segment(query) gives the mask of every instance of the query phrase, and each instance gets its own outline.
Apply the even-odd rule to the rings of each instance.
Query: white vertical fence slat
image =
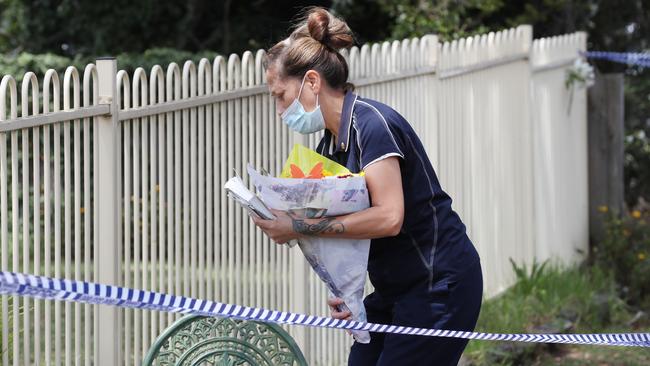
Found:
[[[60,124],[55,124],[53,130],[53,159],[54,165],[53,169],[54,183],[54,195],[53,199],[54,205],[54,250],[54,275],[57,279],[61,277],[61,252],[63,248],[61,241],[62,234],[61,229],[61,146],[61,128]],[[62,318],[60,302],[54,302],[54,360],[56,365],[60,365],[61,359],[61,322]]]
[[[32,149],[33,195],[31,204],[32,206],[34,219],[32,223],[33,227],[33,273],[42,275],[41,260],[41,241],[42,237],[41,232],[41,201],[42,191],[40,165],[41,148],[40,137],[40,129],[34,129],[31,143]],[[42,334],[42,328],[41,309],[42,301],[34,300],[34,326],[33,331],[34,339],[33,343],[34,347],[33,356],[34,363],[40,363],[41,356]],[[33,115],[40,115],[39,85],[35,74],[31,79],[32,83],[32,93]],[[28,79],[24,78],[23,82]]]
[[[0,191],[3,193],[1,214],[2,222],[2,231],[1,235],[2,243],[2,270],[10,270],[15,269],[17,240],[17,209],[15,189],[16,169],[15,170],[17,152],[14,145],[17,140],[15,136],[16,132],[11,132],[11,139],[11,198],[11,218],[11,225],[8,211],[9,203],[9,171],[7,167],[7,136],[3,133],[0,139],[0,147],[3,153],[0,164],[2,171]],[[7,296],[3,296],[2,311],[2,323],[3,328],[2,337],[3,344],[1,349],[6,350],[3,354],[3,365],[10,365],[9,350],[13,352],[13,364],[18,364],[20,356],[15,342],[17,330],[17,319],[19,315],[16,296],[11,298],[11,307]],[[17,91],[15,79],[9,75],[5,75],[0,83],[0,96],[3,100],[0,104],[0,121],[17,118]],[[12,250],[9,250],[9,227],[11,228]],[[10,333],[9,313],[14,320],[11,324],[12,328]],[[7,91],[9,95],[9,113],[7,113]],[[11,256],[12,267],[9,265]]]
[[[64,231],[64,274],[65,278],[73,278],[77,279],[76,267],[72,264],[73,251],[77,248],[79,236],[73,234],[73,219],[72,213],[73,209],[73,191],[76,202],[77,192],[73,188],[73,169],[72,164],[78,153],[77,151],[73,151],[71,144],[77,145],[76,140],[71,142],[71,123],[77,125],[76,121],[66,121],[64,124],[64,150],[63,154],[64,158],[64,176],[63,180],[64,188],[64,215],[63,219]],[[73,304],[66,302],[64,308],[65,316],[64,314],[65,324],[64,328],[65,336],[64,352],[65,354],[65,366],[72,365],[73,358],[75,358],[74,348],[74,343],[80,334],[76,332],[76,316],[78,304],[74,304],[74,313],[73,310]],[[80,103],[79,93],[80,85],[78,71],[73,67],[68,67],[64,75],[63,93],[63,110],[67,111],[80,108]],[[77,220],[75,219],[74,226],[77,227]]]
[[[83,188],[84,192],[82,212],[84,220],[83,227],[84,245],[83,256],[84,274],[83,279],[86,281],[94,280],[93,271],[91,271],[92,259],[92,243],[91,239],[92,229],[92,224],[91,215],[96,211],[92,208],[91,153],[91,144],[92,128],[90,118],[84,118],[83,121]],[[87,107],[98,104],[98,78],[96,66],[91,64],[84,69],[83,84],[83,106]],[[84,358],[84,365],[89,366],[95,358],[92,349],[94,337],[91,334],[91,327],[94,321],[90,305],[84,305],[84,348],[83,352]]]
[[[44,142],[44,159],[43,163],[44,167],[44,246],[44,276],[51,276],[52,252],[52,182],[52,170],[51,163],[52,155],[50,134],[51,130],[51,126],[44,126]],[[58,74],[52,70],[48,70],[45,75],[43,86],[43,114],[50,112],[50,102],[53,102],[53,113],[59,111],[59,81]],[[52,313],[51,302],[45,302],[44,311],[44,331],[45,335],[44,346],[44,355],[47,365],[51,364],[52,344]],[[53,100],[50,99],[50,85],[53,89]]]
[[[137,68],[132,76],[115,69],[115,60],[101,60],[86,67],[82,80],[76,68],[67,68],[62,89],[56,71],[45,72],[41,92],[37,75],[28,72],[22,79],[20,119],[16,79],[6,75],[0,84],[0,122],[19,126],[0,130],[0,262],[1,269],[112,283],[234,303],[327,316],[327,291],[297,250],[274,244],[252,224],[244,211],[224,196],[222,186],[231,175],[240,174],[248,185],[247,162],[278,175],[294,141],[315,147],[323,133],[305,137],[294,134],[281,122],[265,84],[262,50],[213,59],[154,67],[149,71]],[[482,257],[487,295],[495,295],[513,281],[508,258],[524,263],[552,258],[575,262],[587,244],[586,103],[584,90],[573,90],[572,105],[567,105],[569,91],[563,87],[564,73],[586,44],[584,32],[533,41],[531,27],[523,27],[441,43],[433,36],[354,47],[344,52],[357,93],[391,105],[410,122],[424,144],[444,189],[454,198],[454,209],[460,214]],[[34,364],[137,365],[155,338],[180,315],[25,299],[2,296],[1,320],[2,365]],[[326,329],[287,327],[312,365],[344,365],[351,339],[345,332]],[[109,105],[110,110],[88,117],[19,127],[23,119]],[[183,105],[209,96],[209,103]],[[157,109],[176,102],[174,108]]]
[[[168,181],[170,185],[168,193],[169,208],[168,213],[168,245],[167,249],[168,257],[168,281],[170,293],[181,294],[180,281],[180,266],[176,263],[181,263],[180,252],[180,164],[180,111],[175,111],[167,114],[168,123],[167,126],[167,143],[168,147],[167,162]],[[166,101],[171,101],[180,100],[181,94],[180,70],[177,64],[173,63],[167,67],[166,82]],[[166,321],[170,323],[177,317],[173,315],[169,314]]]
[[[150,287],[158,291],[162,291],[165,272],[163,268],[165,223],[164,224],[165,202],[165,196],[161,188],[163,184],[159,171],[164,171],[164,135],[165,119],[161,113],[151,118],[151,130],[149,143],[151,160],[150,167],[150,184],[148,189],[151,199],[151,221],[152,255],[151,262],[152,274]],[[162,68],[157,64],[151,71],[149,81],[150,101],[151,105],[164,103],[165,80]],[[149,336],[153,341],[162,329],[163,325],[161,313],[151,313],[151,326],[149,330]]]
[[[9,270],[8,221],[9,223],[8,206],[8,184],[7,157],[8,153],[7,148],[7,135],[3,133],[0,136],[0,265],[3,270]],[[10,76],[4,76],[0,84],[0,118],[0,123],[8,118],[15,117],[14,113],[16,101],[16,88],[14,79]],[[2,296],[1,323],[2,329],[1,333],[2,345],[2,349],[9,348],[9,300],[7,296]],[[8,87],[10,90],[10,111],[11,115],[7,117],[6,104]],[[9,365],[9,352],[2,352],[2,365]]]
[[[131,166],[132,162],[131,153],[131,143],[127,144],[122,144],[123,150],[121,155],[124,168],[122,188],[123,196],[121,197],[123,204],[122,212],[123,222],[123,243],[131,243],[131,234],[132,230],[131,219],[132,192],[131,177]],[[116,82],[116,86],[118,94],[117,105],[125,110],[130,109],[131,98],[130,79],[126,73],[122,69],[117,75]],[[124,319],[124,350],[125,364],[129,360],[132,350],[131,342],[132,326],[131,317],[134,311],[130,309],[120,310],[120,314]],[[133,286],[131,270],[131,248],[123,247],[123,256],[120,260],[124,262],[124,269],[123,280],[124,286],[129,287]],[[131,141],[131,121],[126,121],[122,123],[122,140]]]
[[[28,129],[21,130],[22,138],[22,170],[22,249],[22,267],[23,271],[31,271],[30,261],[35,260],[35,256],[30,255],[30,248],[32,248],[31,237],[30,216],[30,208],[32,205],[30,202],[30,164],[29,160],[30,148],[30,141],[29,136],[31,131]],[[29,90],[31,85],[32,93],[32,115],[37,115],[39,110],[38,82],[35,73],[29,72],[24,75],[22,83],[21,97],[22,117],[26,117],[30,115],[29,110]],[[23,363],[27,364],[31,362],[32,345],[31,336],[35,331],[31,327],[31,315],[32,311],[23,311]],[[30,299],[23,299],[23,309],[32,309],[31,303]],[[34,252],[38,251],[37,247],[32,249]],[[35,175],[33,171],[31,175]]]

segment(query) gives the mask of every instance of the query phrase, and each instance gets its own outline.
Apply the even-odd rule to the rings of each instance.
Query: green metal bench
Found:
[[[143,360],[143,366],[191,366],[208,365],[225,366],[258,365],[264,366],[270,365],[302,366],[307,364],[304,356],[295,342],[287,332],[275,324],[191,315],[179,319],[168,328],[156,339]]]

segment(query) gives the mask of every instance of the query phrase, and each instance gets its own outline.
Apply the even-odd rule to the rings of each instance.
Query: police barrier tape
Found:
[[[592,59],[598,59],[610,61],[630,65],[634,65],[644,67],[650,67],[650,52],[642,53],[620,52],[591,51],[590,51],[581,53],[586,57]]]
[[[16,295],[42,299],[59,300],[92,304],[102,304],[128,308],[153,310],[176,313],[191,314],[286,324],[295,324],[315,327],[360,330],[384,333],[483,340],[600,345],[643,347],[650,347],[650,333],[579,334],[502,334],[419,328],[341,320],[331,318],[235,305],[186,297],[88,282],[63,279],[58,279],[19,273],[0,271],[0,294]]]

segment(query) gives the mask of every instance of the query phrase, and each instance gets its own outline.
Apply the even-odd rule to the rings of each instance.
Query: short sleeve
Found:
[[[354,126],[356,130],[360,153],[360,161],[362,170],[374,163],[393,156],[397,156],[403,159],[404,155],[392,130],[391,132],[389,123],[376,107],[364,102],[357,102],[363,104],[364,111],[360,113]]]

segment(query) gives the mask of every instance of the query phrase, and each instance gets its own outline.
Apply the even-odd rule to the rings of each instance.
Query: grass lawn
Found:
[[[584,365],[623,365],[627,366],[640,365],[650,365],[650,353],[647,349],[635,348],[609,347],[571,346],[563,349],[557,354],[553,354],[549,353],[541,355],[539,359],[532,364],[537,365],[567,365],[571,366]]]

